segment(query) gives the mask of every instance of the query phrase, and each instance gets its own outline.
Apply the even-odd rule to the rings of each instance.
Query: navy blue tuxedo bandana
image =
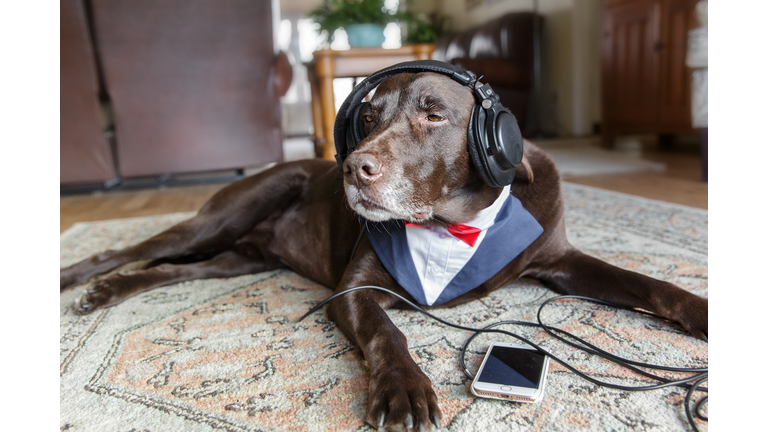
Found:
[[[477,287],[495,275],[537,239],[544,232],[542,227],[515,196],[509,195],[497,215],[492,226],[488,228],[486,236],[470,259],[446,286],[432,305],[439,305],[459,296]],[[384,266],[400,285],[421,305],[428,305],[423,287],[415,266],[408,243],[405,224],[401,221],[392,221],[373,223],[369,222],[367,235],[376,253]]]

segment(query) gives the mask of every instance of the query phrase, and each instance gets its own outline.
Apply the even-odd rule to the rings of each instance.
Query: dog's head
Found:
[[[365,124],[366,136],[343,163],[344,184],[348,202],[352,209],[366,219],[376,221],[399,219],[426,225],[440,225],[470,221],[497,198],[501,189],[486,185],[475,170],[467,150],[467,129],[475,97],[468,88],[443,75],[425,72],[421,73],[402,73],[384,80],[377,88],[371,102],[359,113]]]

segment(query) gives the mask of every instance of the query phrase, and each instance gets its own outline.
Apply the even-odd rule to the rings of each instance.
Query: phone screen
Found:
[[[478,381],[489,383],[531,388],[537,388],[538,386],[545,360],[545,356],[536,351],[531,350],[498,346],[494,346],[490,352],[478,379]]]

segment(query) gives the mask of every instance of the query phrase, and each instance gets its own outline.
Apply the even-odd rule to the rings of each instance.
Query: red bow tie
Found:
[[[449,232],[455,237],[460,240],[466,243],[473,248],[482,230],[478,228],[473,227],[463,224],[453,224],[447,227]],[[405,221],[405,225],[424,228],[424,226],[417,224],[413,224]]]

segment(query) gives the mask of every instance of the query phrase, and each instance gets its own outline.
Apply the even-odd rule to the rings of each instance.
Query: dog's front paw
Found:
[[[99,309],[117,304],[124,299],[126,276],[118,274],[115,274],[103,279],[95,281],[89,289],[80,297],[75,300],[74,310],[81,315],[89,314]]]
[[[691,296],[681,301],[675,309],[678,313],[672,318],[681,324],[689,333],[698,338],[707,339],[708,331],[708,300],[704,298],[696,296]]]
[[[107,269],[99,266],[115,255],[118,251],[109,250],[95,254],[84,260],[65,268],[60,269],[60,291],[64,291],[66,288],[84,283],[93,276],[103,273],[115,267],[110,265]]]
[[[427,376],[414,364],[412,367],[394,367],[380,373],[374,373],[371,379],[368,412],[366,421],[374,427],[380,430],[395,431],[423,431],[432,430],[433,425],[440,429],[442,415],[431,382]]]

